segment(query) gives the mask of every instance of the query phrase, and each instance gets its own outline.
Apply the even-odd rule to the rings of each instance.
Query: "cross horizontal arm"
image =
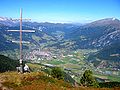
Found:
[[[35,32],[35,30],[22,30],[22,32]],[[8,30],[6,31],[13,32],[20,32],[20,30]]]
[[[22,41],[22,43],[26,43],[29,44],[31,42],[26,41]],[[20,41],[11,41],[14,43],[20,43]]]
[[[20,19],[12,19],[12,21],[19,21]],[[21,19],[23,20],[32,20],[30,19]]]

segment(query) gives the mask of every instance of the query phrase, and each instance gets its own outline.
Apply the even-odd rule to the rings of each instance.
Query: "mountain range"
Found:
[[[120,53],[120,20],[119,20],[115,18],[106,18],[82,25],[68,24],[54,23],[50,23],[46,22],[42,23],[26,21],[25,23],[23,20],[23,29],[31,30],[35,30],[35,33],[23,33],[23,41],[28,41],[31,43],[29,44],[23,44],[23,49],[42,48],[40,49],[49,48],[64,49],[69,50],[88,49],[96,49],[99,51],[93,55],[94,57],[107,60],[107,59],[111,59],[112,61],[113,57],[116,61],[119,61]],[[19,29],[19,22],[17,21],[15,21],[11,18],[0,17],[0,51],[4,51],[11,50],[19,49],[19,43],[15,43],[11,41],[19,40],[19,33],[17,32],[8,32],[8,30],[14,30]]]

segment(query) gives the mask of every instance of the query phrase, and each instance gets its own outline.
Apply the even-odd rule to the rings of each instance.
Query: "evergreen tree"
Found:
[[[83,75],[81,79],[80,80],[80,81],[83,86],[87,86],[90,87],[88,86],[98,87],[98,84],[92,74],[93,74],[91,70],[86,70]]]
[[[60,69],[62,68],[56,67],[54,68],[53,68],[51,72],[51,76],[53,76],[55,78],[59,79],[59,80],[64,78],[64,74],[62,70]]]

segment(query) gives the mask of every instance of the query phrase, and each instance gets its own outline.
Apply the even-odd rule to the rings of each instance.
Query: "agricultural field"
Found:
[[[101,69],[100,67],[100,69],[95,67],[93,64],[93,63],[88,62],[87,59],[89,54],[97,52],[97,50],[90,50],[84,49],[86,50],[80,49],[82,50],[74,51],[75,52],[70,52],[70,53],[63,56],[63,57],[50,60],[45,60],[41,61],[41,63],[55,65],[62,68],[67,72],[69,72],[74,79],[78,81],[76,82],[79,82],[79,80],[85,70],[89,69],[92,70],[95,76],[98,75],[97,77],[101,75],[106,76],[108,80],[109,79],[111,81],[116,81],[120,82],[119,71],[109,71],[112,73],[109,73],[112,75],[109,75],[108,71],[109,69],[110,68],[105,68]],[[114,76],[114,75],[116,75],[115,79]],[[101,78],[100,76],[99,78]]]

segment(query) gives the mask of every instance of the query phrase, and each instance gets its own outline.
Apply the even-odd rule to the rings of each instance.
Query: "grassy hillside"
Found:
[[[7,90],[11,89],[16,90],[119,90],[120,88],[97,88],[87,87],[77,86],[79,85],[74,86],[70,85],[71,84],[65,82],[61,80],[54,79],[53,77],[47,76],[47,74],[42,72],[36,72],[21,74],[16,73],[18,72],[6,72],[4,73],[0,73],[0,82],[1,80],[0,84],[2,83],[1,87],[0,87],[1,89],[0,90],[3,88],[7,88]]]
[[[8,72],[4,73],[1,73],[0,76],[1,77],[3,78],[0,80],[4,81],[2,83],[2,85],[7,87],[9,88],[13,88],[15,90],[42,90],[40,89],[45,90],[43,89],[47,90],[45,89],[54,90],[59,89],[59,90],[63,88],[72,88],[72,87],[69,83],[63,82],[65,81],[55,79],[51,77],[48,77],[46,73],[42,72],[36,72],[21,74],[16,73],[18,72]]]

